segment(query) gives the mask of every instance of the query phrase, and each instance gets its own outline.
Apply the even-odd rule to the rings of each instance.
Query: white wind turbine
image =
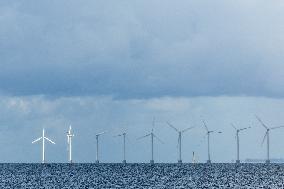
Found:
[[[239,129],[237,128],[232,124],[231,125],[236,131],[237,146],[237,158],[236,163],[239,164],[240,163],[239,154],[239,132],[250,128],[252,127],[247,127]]]
[[[107,132],[104,132],[106,131],[96,134],[96,163],[99,163],[99,136]]]
[[[42,163],[45,163],[45,140],[49,141],[50,143],[55,144],[55,142],[54,142],[48,138],[46,137],[45,136],[45,130],[43,129],[42,133],[42,137],[39,138],[33,141],[32,144],[37,142],[41,140],[42,140]]]
[[[263,138],[262,143],[263,145],[265,138],[267,142],[267,158],[265,162],[268,164],[270,163],[270,147],[269,149],[270,144],[269,137],[270,130],[272,130],[284,127],[284,126],[278,126],[269,128],[268,126],[263,123],[261,119],[257,116],[255,116],[256,118],[266,130],[265,134]]]
[[[179,156],[178,163],[182,163],[182,157],[181,159],[182,149],[182,134],[191,129],[195,127],[190,127],[182,130],[178,130],[178,129],[168,122],[167,121],[168,126],[169,126],[175,130],[178,134],[178,147],[179,151],[178,149]]]
[[[71,124],[67,133],[67,141],[68,145],[69,159],[68,157],[69,163],[72,163],[72,137],[74,137],[74,135],[72,132]]]
[[[207,150],[208,154],[208,158],[207,163],[211,163],[210,150],[210,134],[214,132],[213,130],[209,130],[204,120],[203,119],[203,124],[206,130],[207,140],[207,148],[208,146]],[[218,133],[222,133],[223,132],[218,131]]]
[[[154,117],[152,124],[152,128],[151,132],[143,136],[138,138],[137,140],[139,140],[146,137],[150,136],[151,140],[151,158],[150,163],[153,164],[154,164],[154,138],[155,138],[162,143],[164,142],[156,136],[153,131],[155,124],[155,119]]]
[[[126,132],[122,132],[124,133],[119,134],[113,137],[123,137],[123,159],[122,163],[126,164]]]

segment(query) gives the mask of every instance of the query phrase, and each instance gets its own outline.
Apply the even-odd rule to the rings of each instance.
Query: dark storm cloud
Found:
[[[78,96],[103,95],[108,95],[119,98],[146,98],[166,96],[199,96],[240,95],[278,97],[284,97],[283,66],[284,50],[283,3],[279,1],[270,2],[260,1],[181,1],[177,2],[167,1],[72,1],[19,1],[0,2],[0,55],[1,59],[0,80],[0,90],[2,94],[15,95]]]

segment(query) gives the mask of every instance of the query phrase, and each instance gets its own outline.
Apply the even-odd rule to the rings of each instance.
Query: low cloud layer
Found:
[[[248,96],[284,97],[283,65],[284,51],[283,2],[279,1],[268,2],[264,1],[181,1],[177,2],[167,1],[94,1],[88,0],[83,2],[73,1],[18,1],[0,2],[0,55],[1,59],[0,80],[0,92],[5,95],[21,96],[30,95],[45,95],[54,97],[67,96],[81,96],[104,95],[126,99],[188,96],[218,96],[222,95],[235,96],[243,95]]]

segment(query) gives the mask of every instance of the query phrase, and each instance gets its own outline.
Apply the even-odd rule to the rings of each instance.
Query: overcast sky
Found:
[[[95,133],[107,130],[107,134],[101,136],[101,145],[100,154],[102,162],[120,162],[122,158],[122,139],[112,137],[125,129],[128,133],[127,160],[131,162],[148,162],[150,158],[150,138],[136,141],[139,136],[147,134],[152,129],[152,118],[156,118],[155,132],[163,140],[165,144],[155,143],[155,159],[159,162],[177,162],[177,134],[165,124],[167,120],[179,128],[196,127],[183,136],[183,160],[187,162],[191,161],[192,151],[196,152],[199,162],[207,159],[205,133],[201,120],[205,119],[210,129],[224,132],[212,136],[212,160],[216,162],[230,162],[235,159],[236,143],[231,123],[239,127],[252,126],[250,130],[241,134],[241,159],[250,158],[265,158],[265,146],[260,146],[265,131],[253,115],[258,114],[268,126],[284,125],[283,111],[284,103],[284,23],[284,2],[279,0],[273,1],[256,0],[246,1],[219,0],[215,1],[206,0],[196,1],[181,0],[177,2],[162,0],[143,1],[135,0],[116,1],[94,0],[79,1],[75,0],[26,1],[22,0],[8,1],[0,1],[0,150],[0,162],[41,162],[41,144],[30,144],[33,140],[41,135],[42,128],[46,128],[46,134],[58,144],[47,144],[47,162],[63,162],[67,161],[66,142],[66,131],[71,123],[75,133],[74,142],[74,162],[95,162]],[[271,158],[284,157],[283,144],[284,129],[271,131]]]

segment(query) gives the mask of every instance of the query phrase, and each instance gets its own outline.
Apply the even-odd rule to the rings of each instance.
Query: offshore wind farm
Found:
[[[211,155],[212,151],[211,146],[210,134],[216,133],[217,134],[227,134],[219,130],[211,130],[207,125],[205,120],[201,120],[199,126],[193,126],[185,128],[180,130],[168,121],[164,122],[164,126],[167,126],[174,130],[177,134],[177,150],[178,154],[177,163],[182,164],[182,137],[184,133],[194,129],[205,129],[206,133],[207,143],[207,159],[206,163],[211,165],[212,161]],[[152,121],[152,127],[149,133],[146,134],[137,138],[137,142],[140,140],[150,139],[150,146],[147,151],[150,152],[150,159],[149,163],[154,165],[154,149],[159,152],[158,147],[155,147],[155,141],[158,141],[161,145],[166,143],[158,136],[157,132],[153,132],[156,125],[156,121],[155,116]],[[283,128],[284,126],[280,126],[270,127],[266,126],[258,116],[255,116],[256,120],[260,122],[262,126],[266,129],[266,131],[261,144],[263,144],[266,138],[267,144],[267,149],[266,154],[267,154],[265,162],[266,164],[270,164],[270,154],[269,132],[272,130]],[[243,132],[248,129],[254,129],[250,126],[241,128],[237,128],[234,124],[231,123],[232,128],[235,130],[235,137],[237,146],[236,151],[236,159],[235,164],[241,164],[240,155],[240,132]],[[71,125],[67,131],[67,157],[68,157],[66,162],[73,163],[72,152],[72,139],[75,135],[74,136],[73,132]],[[45,140],[52,144],[56,144],[52,140],[46,137],[46,132],[44,128],[42,131],[42,136],[32,141],[32,144],[42,141],[42,163],[46,163],[45,156],[46,158],[45,145]],[[96,141],[94,145],[96,148],[96,154],[95,163],[101,163],[99,152],[100,152],[100,145],[99,138],[103,135],[111,134],[111,132],[105,131],[94,134]],[[126,141],[126,130],[121,133],[113,136],[114,137],[122,137],[122,163],[126,164],[128,162],[126,156],[126,150],[127,146]],[[103,136],[106,138],[103,140],[112,139],[109,136]],[[194,151],[192,158],[196,161]],[[186,163],[190,163],[190,159],[188,159]],[[186,146],[190,149],[190,144]],[[136,161],[132,163],[142,163]],[[166,149],[171,153],[172,153],[169,151],[173,149]],[[107,162],[103,161],[106,163],[114,163],[112,162]],[[167,141],[168,144],[171,141]],[[163,163],[162,161],[158,163]],[[218,163],[223,163],[222,161]]]
[[[284,118],[283,114],[284,100],[284,1],[240,0],[236,1],[220,0],[181,0],[177,1],[165,0],[144,1],[58,0],[41,1],[37,0],[0,1],[0,188],[9,189],[33,188],[37,189],[50,188],[87,188],[91,189],[112,188],[145,188],[149,189],[190,188],[278,189],[284,187]]]
[[[126,157],[126,131],[111,136],[122,139],[122,149],[123,159],[121,163],[103,162],[99,158],[99,137],[105,134],[104,141],[112,137],[106,135],[112,133],[105,131],[94,134],[96,149],[96,159],[95,163],[84,163],[76,162],[72,157],[72,138],[74,135],[71,125],[67,131],[67,156],[66,163],[46,162],[45,140],[52,144],[56,144],[52,140],[46,137],[46,130],[42,129],[42,136],[31,143],[36,143],[42,140],[42,160],[40,164],[0,164],[1,170],[0,179],[6,182],[0,182],[0,186],[4,188],[9,188],[26,187],[30,188],[49,187],[55,186],[60,187],[73,187],[80,188],[84,187],[99,188],[127,188],[131,187],[146,188],[166,188],[171,187],[192,188],[232,188],[236,187],[251,188],[267,187],[272,188],[283,188],[283,175],[284,165],[277,163],[271,163],[268,158],[264,163],[248,163],[240,161],[240,142],[239,133],[249,129],[254,129],[251,126],[239,128],[233,124],[229,125],[235,130],[235,136],[237,147],[237,155],[235,163],[213,163],[210,154],[210,134],[214,132],[218,134],[227,134],[221,131],[213,130],[207,126],[205,120],[200,120],[200,129],[206,130],[208,160],[205,162],[197,162],[194,151],[192,161],[182,162],[182,134],[188,131],[199,128],[195,126],[179,129],[167,121],[163,124],[177,133],[178,148],[178,162],[172,163],[154,162],[154,149],[157,149],[155,155],[160,151],[158,147],[154,148],[155,139],[165,146],[165,143],[157,136],[157,132],[154,132],[156,119],[154,118],[152,122],[152,128],[150,132],[136,139],[139,140],[150,139],[150,145],[149,149],[146,153],[151,152],[151,158],[149,163],[129,163]],[[283,126],[279,126],[270,128],[263,123],[260,118],[256,116],[256,119],[267,129],[265,136],[269,137],[269,129],[277,129]],[[80,137],[80,132],[75,135]],[[61,179],[67,179],[69,182],[64,181]],[[257,180],[261,177],[261,183]],[[173,142],[173,140],[167,142]],[[109,178],[108,180],[104,176]]]

